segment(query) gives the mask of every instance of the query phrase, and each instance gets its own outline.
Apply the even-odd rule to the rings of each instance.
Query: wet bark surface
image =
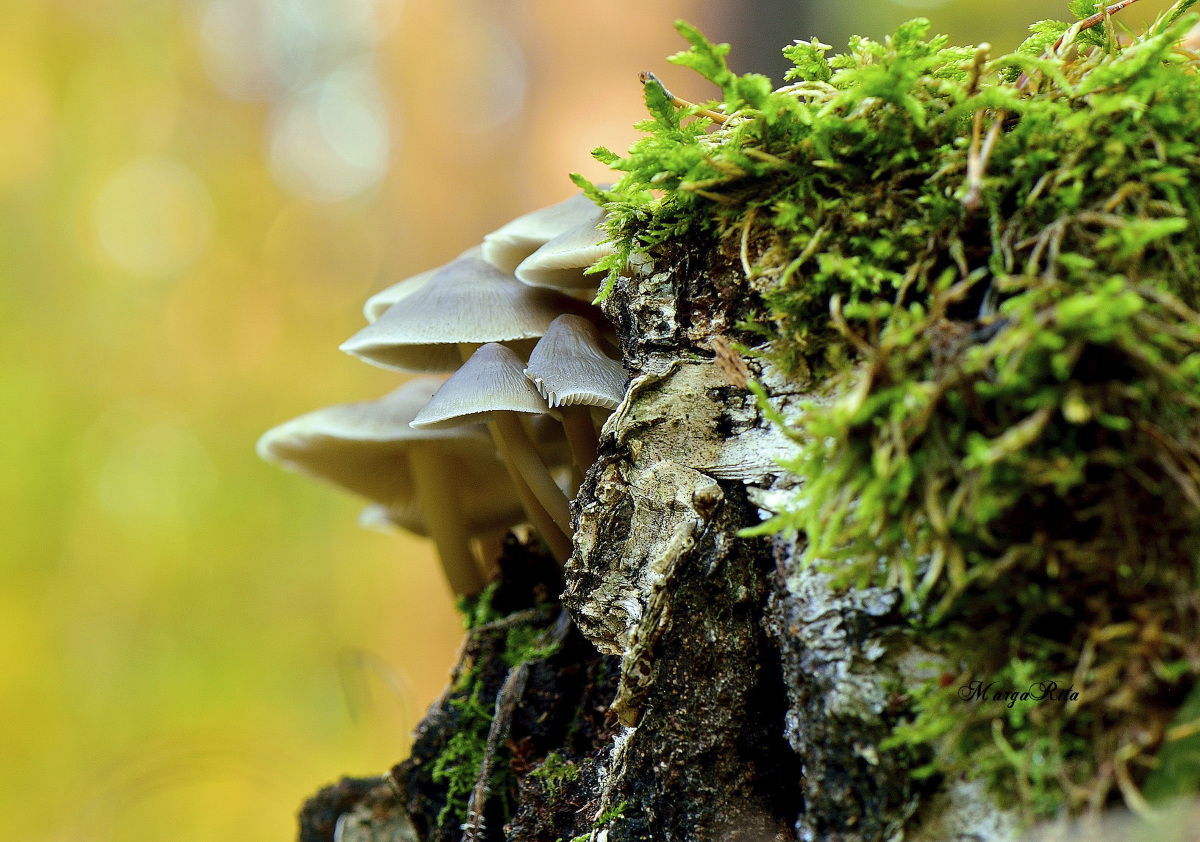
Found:
[[[905,682],[926,678],[937,655],[921,650],[902,631],[896,594],[876,589],[837,595],[820,574],[799,568],[795,545],[785,540],[741,537],[738,530],[759,523],[792,489],[779,463],[795,446],[765,419],[746,383],[757,379],[778,411],[794,413],[806,391],[757,359],[744,359],[732,347],[754,340],[736,327],[754,312],[755,292],[732,255],[691,244],[659,257],[640,275],[621,279],[603,306],[619,337],[632,382],[626,399],[603,428],[599,460],[588,473],[573,507],[575,551],[560,582],[534,547],[509,543],[498,596],[504,613],[541,607],[537,628],[549,628],[560,606],[570,614],[572,630],[554,655],[531,663],[509,729],[493,764],[483,821],[464,828],[445,819],[446,787],[432,772],[460,728],[463,695],[474,691],[490,710],[514,667],[504,659],[505,631],[484,629],[469,635],[457,673],[474,675],[472,686],[451,687],[420,725],[411,757],[394,768],[385,782],[404,815],[390,826],[364,820],[368,808],[335,802],[345,815],[361,816],[337,842],[383,839],[594,840],[845,840],[977,840],[1011,839],[1014,825],[978,787],[940,781],[915,782],[908,771],[922,759],[881,751],[879,744],[901,712]],[[311,820],[302,842],[334,838]]]

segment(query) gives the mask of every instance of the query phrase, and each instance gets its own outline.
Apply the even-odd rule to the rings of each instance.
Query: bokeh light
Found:
[[[212,224],[213,208],[207,189],[197,176],[179,161],[155,158],[137,161],[126,165],[106,181],[97,196],[94,213],[97,237],[104,251],[130,276],[152,279],[174,275],[190,266],[202,253],[208,242]]]
[[[386,173],[389,160],[389,131],[383,94],[373,73],[363,66],[350,64],[338,68],[281,104],[270,138],[271,170],[280,184],[298,195],[321,201],[336,201],[351,198],[379,182]]]

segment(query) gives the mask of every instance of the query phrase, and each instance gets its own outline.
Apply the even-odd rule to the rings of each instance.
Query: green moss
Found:
[[[464,628],[469,630],[486,624],[502,618],[504,615],[493,608],[492,602],[498,587],[498,582],[493,582],[477,595],[461,595],[457,597],[455,607],[463,616]]]
[[[599,829],[604,827],[623,815],[627,807],[627,802],[622,802],[611,806],[601,813],[601,814],[594,824],[594,829]]]
[[[495,695],[485,687],[486,678],[483,666],[477,659],[461,672],[452,690],[453,696],[449,703],[456,716],[452,735],[436,759],[431,775],[434,782],[445,786],[445,804],[437,818],[438,829],[459,827],[466,821],[469,799],[478,781],[486,757],[488,736],[495,716]],[[507,669],[525,662],[546,658],[557,652],[558,645],[542,642],[546,631],[536,624],[546,616],[535,613],[530,620],[507,628],[474,632],[478,634],[505,635],[500,657]],[[464,627],[471,631],[506,617],[491,605],[498,586],[494,583],[476,596],[460,596],[457,607],[464,616]],[[517,782],[507,760],[507,749],[500,748],[501,757],[494,758],[488,790],[491,796],[503,798],[505,820],[509,820]]]
[[[446,786],[446,802],[437,819],[438,828],[457,827],[466,822],[469,799],[478,779],[485,759],[487,739],[494,713],[493,707],[480,700],[481,683],[470,683],[470,695],[451,700],[450,704],[458,714],[454,732],[435,762],[432,777],[433,782]]]
[[[593,824],[591,832],[574,837],[570,842],[587,842],[592,836],[592,832],[603,828],[607,826],[615,820],[623,815],[627,807],[627,802],[620,802],[607,808]]]
[[[519,625],[507,631],[504,658],[510,667],[516,666],[522,663],[545,659],[556,653],[560,648],[560,642],[546,642],[544,630],[530,625]]]
[[[529,774],[533,777],[541,781],[547,792],[551,797],[556,798],[561,795],[564,785],[578,780],[580,773],[579,767],[572,762],[564,760],[557,752],[550,752],[540,765]]]
[[[1200,194],[1200,91],[1195,58],[1174,48],[1197,19],[1183,2],[1124,46],[1111,19],[1090,30],[1042,21],[1016,53],[992,58],[983,49],[950,47],[917,19],[881,43],[856,37],[841,56],[815,41],[786,49],[796,67],[777,91],[762,76],[729,73],[725,52],[682,23],[691,49],[670,59],[700,72],[720,90],[720,102],[678,108],[658,84],[647,84],[645,134],[623,157],[602,149],[595,154],[623,175],[608,192],[585,185],[609,209],[608,226],[620,249],[598,267],[615,279],[632,252],[653,252],[681,236],[717,247],[741,246],[763,301],[750,332],[770,339],[774,361],[824,394],[788,426],[799,448],[789,468],[804,480],[795,505],[758,530],[802,535],[804,562],[833,571],[839,587],[890,586],[903,591],[914,629],[962,674],[908,692],[910,710],[889,745],[932,749],[933,762],[917,773],[981,776],[1034,817],[1077,808],[1118,788],[1132,794],[1154,760],[1175,710],[1200,678]],[[957,688],[975,678],[1020,692],[1024,684],[1053,681],[1080,691],[1080,700],[1064,704],[955,699]],[[720,107],[730,116],[720,127],[699,109]],[[1096,4],[1079,0],[1071,10],[1089,15]]]

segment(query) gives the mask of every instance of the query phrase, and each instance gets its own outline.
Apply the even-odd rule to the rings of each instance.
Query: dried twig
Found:
[[[746,215],[741,236],[740,249],[740,259],[746,278],[749,279],[752,273],[752,268],[748,258],[748,245],[749,233],[758,208],[755,204],[749,210]]]
[[[717,335],[710,340],[710,346],[714,352],[716,365],[725,379],[729,384],[738,388],[746,388],[750,378],[750,373],[742,356],[729,343],[723,336]]]
[[[982,145],[978,144],[982,111],[976,113],[971,149],[968,154],[968,188],[963,200],[964,207],[969,211],[977,210],[981,203],[982,179],[991,152],[1007,113],[1002,109],[996,116]],[[1047,51],[1049,55],[1057,54],[1070,34],[1072,38],[1080,32],[1105,21],[1108,17],[1132,4],[1138,0],[1120,0],[1115,3],[1084,19],[1063,33]],[[1018,78],[1016,85],[1018,91],[1023,90],[1029,83],[1032,77],[1023,71]],[[981,59],[977,51],[975,60],[977,68]],[[972,80],[972,89],[978,80]]]
[[[649,71],[640,71],[639,79],[643,85],[652,84],[657,84],[666,97],[677,107],[688,107],[697,108],[695,115],[709,118],[720,125],[724,125],[726,121],[730,119],[730,115],[726,115],[706,108],[701,108],[690,102],[672,94],[655,74]]]

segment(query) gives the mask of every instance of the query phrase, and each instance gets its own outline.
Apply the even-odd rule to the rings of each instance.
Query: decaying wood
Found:
[[[566,568],[561,600],[578,630],[560,654],[528,667],[521,709],[513,713],[504,758],[520,784],[506,813],[493,786],[476,838],[523,840],[800,840],[974,842],[1012,839],[1015,823],[975,784],[920,782],[907,773],[914,759],[878,749],[897,713],[895,687],[927,678],[937,661],[903,633],[896,594],[878,589],[836,595],[818,572],[801,569],[790,541],[738,537],[738,530],[757,523],[793,491],[779,464],[796,446],[764,418],[746,384],[749,377],[763,384],[775,409],[793,413],[806,392],[755,357],[734,351],[753,295],[736,254],[683,246],[635,276],[621,279],[603,306],[621,340],[632,382],[626,399],[604,427],[599,455],[574,504],[575,552]],[[344,805],[339,842],[461,838],[461,828],[435,828],[440,803],[427,771],[455,728],[448,695],[421,724],[412,758],[401,764],[358,805]],[[510,668],[498,659],[502,631],[484,631],[463,656],[480,670],[492,705]],[[579,778],[550,789],[531,774],[551,751],[577,765]],[[532,574],[510,560],[502,565],[507,583]],[[525,597],[511,601],[513,611],[532,607]],[[392,804],[392,817],[380,812],[379,802]]]

